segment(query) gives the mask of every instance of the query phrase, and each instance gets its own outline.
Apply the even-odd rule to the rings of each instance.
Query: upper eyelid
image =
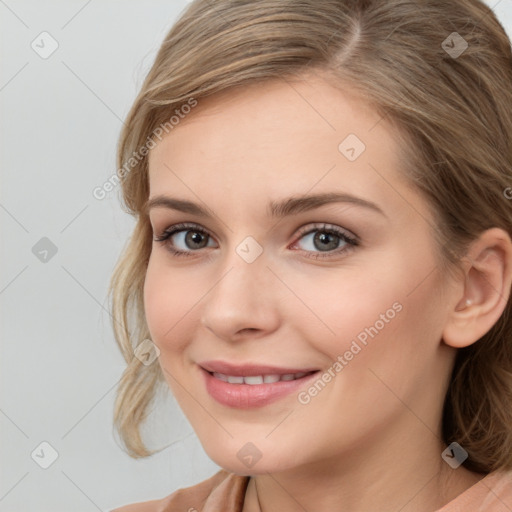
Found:
[[[337,225],[333,223],[325,222],[312,222],[298,228],[297,233],[301,235],[307,234],[312,231],[324,229],[326,231],[332,230],[335,231],[340,231],[343,233],[347,232],[351,234],[349,236],[359,239],[359,237],[354,233],[346,228]]]

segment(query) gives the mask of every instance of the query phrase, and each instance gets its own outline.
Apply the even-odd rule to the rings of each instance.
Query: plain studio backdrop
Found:
[[[0,306],[1,315],[0,454],[0,512],[102,512],[123,504],[158,498],[203,480],[219,469],[203,452],[200,443],[170,394],[161,396],[160,407],[146,428],[150,448],[168,446],[161,452],[147,459],[133,460],[122,449],[111,424],[115,390],[125,364],[114,341],[108,312],[107,287],[113,267],[135,221],[120,209],[117,189],[98,199],[93,193],[115,173],[115,148],[124,119],[167,31],[187,4],[186,0],[66,0],[54,1],[0,0],[1,68],[0,78],[2,183],[0,201],[1,241]],[[488,0],[510,35],[512,35],[512,0]]]

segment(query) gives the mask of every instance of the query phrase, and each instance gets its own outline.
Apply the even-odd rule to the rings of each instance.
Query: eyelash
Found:
[[[359,240],[355,237],[351,237],[345,232],[333,225],[322,223],[314,223],[312,227],[308,226],[299,229],[297,242],[303,237],[316,231],[319,231],[323,233],[332,234],[338,237],[344,242],[349,245],[341,249],[337,249],[332,251],[325,251],[325,254],[314,252],[312,256],[311,251],[303,251],[309,254],[305,257],[316,259],[328,258],[351,250],[360,244]],[[166,247],[174,256],[181,257],[193,257],[192,254],[200,250],[181,251],[174,248],[168,243],[169,239],[175,234],[182,231],[193,231],[208,237],[212,237],[209,233],[197,224],[189,223],[182,223],[171,226],[154,239],[157,242],[163,243]]]

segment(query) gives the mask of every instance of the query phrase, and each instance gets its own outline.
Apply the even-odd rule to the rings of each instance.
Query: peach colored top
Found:
[[[180,489],[165,498],[122,506],[110,512],[242,512],[245,493],[250,477],[237,475],[222,469],[211,477],[194,486]],[[512,471],[508,472],[492,472],[448,503],[436,512],[512,512]]]

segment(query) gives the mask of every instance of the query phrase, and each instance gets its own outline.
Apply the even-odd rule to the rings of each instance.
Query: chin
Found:
[[[262,442],[236,442],[236,446],[225,446],[221,447],[217,444],[213,450],[209,450],[205,448],[206,453],[214,463],[228,471],[243,476],[251,476],[270,473],[274,473],[290,469],[304,463],[304,461],[298,461],[295,452],[298,450],[291,450],[290,453],[282,453],[276,452],[276,446],[267,440],[266,446],[262,446]]]

